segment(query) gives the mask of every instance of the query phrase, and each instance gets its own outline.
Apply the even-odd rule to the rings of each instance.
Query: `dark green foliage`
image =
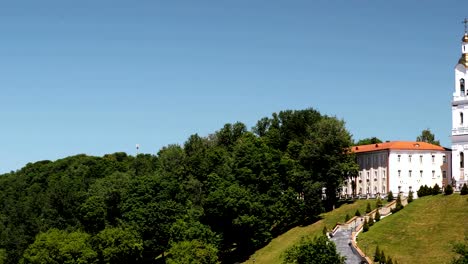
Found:
[[[468,238],[466,235],[465,238],[463,242],[454,243],[452,246],[452,251],[457,254],[457,257],[453,259],[451,263],[454,264],[467,264],[468,262]]]
[[[385,263],[388,264],[393,264],[393,261],[391,257],[389,256],[387,256],[387,259]]]
[[[383,203],[381,198],[379,197],[377,197],[376,202],[376,208],[378,208],[382,207]]]
[[[393,201],[394,197],[392,192],[390,191],[389,193],[388,191],[387,200],[389,202]]]
[[[208,137],[190,136],[183,146],[171,145],[162,148],[156,155],[140,154],[134,157],[121,152],[98,157],[79,155],[55,161],[40,161],[0,177],[0,258],[9,264],[17,263],[23,258],[32,263],[37,256],[48,257],[49,251],[43,249],[49,247],[66,252],[59,261],[67,261],[69,236],[77,238],[76,255],[90,263],[147,263],[170,251],[167,261],[183,262],[183,256],[197,256],[207,261],[228,261],[237,260],[262,246],[275,236],[294,226],[316,221],[323,210],[333,208],[336,202],[337,192],[346,175],[356,175],[358,170],[353,154],[347,152],[352,141],[343,121],[323,115],[312,109],[297,111],[284,111],[260,120],[250,133],[243,123],[228,124]],[[196,262],[194,258],[188,258],[188,262]],[[187,252],[179,256],[178,251]]]
[[[462,186],[460,193],[462,195],[467,195],[468,193],[468,187],[466,183]]]
[[[413,201],[413,191],[409,191],[408,198],[407,197],[407,202],[410,203]]]
[[[418,197],[422,197],[426,196],[434,194],[433,193],[433,188],[431,187],[429,187],[426,185],[423,186],[422,185],[418,191],[417,190]]]
[[[375,220],[376,222],[380,221],[381,217],[379,210],[377,210],[375,214]]]
[[[444,194],[446,195],[450,195],[453,194],[453,190],[454,191],[452,186],[450,184],[446,186],[444,190]]]
[[[416,141],[425,142],[436,145],[440,146],[440,142],[439,140],[435,140],[435,136],[434,135],[430,130],[431,129],[424,129],[421,133],[421,135],[416,138]]]
[[[370,227],[374,225],[374,218],[371,216],[370,215],[368,222],[369,227]]]
[[[441,190],[438,184],[435,184],[432,190],[432,195],[435,195],[440,194]]]
[[[366,211],[366,214],[371,212],[372,211],[370,203],[367,203],[366,209],[365,213]]]
[[[380,256],[380,263],[385,263],[386,259],[386,257],[384,252],[382,249]]]
[[[357,217],[361,216],[361,214],[358,208],[355,213],[355,216],[359,216]]]
[[[219,263],[217,253],[218,255],[218,251],[215,245],[209,243],[205,243],[197,240],[193,240],[189,241],[183,241],[172,244],[168,252],[168,256],[166,260],[166,264],[215,264]]]
[[[381,259],[381,254],[379,246],[377,244],[375,251],[373,260],[375,263],[379,263]]]
[[[350,218],[349,214],[346,214],[345,219],[344,223],[345,221],[345,223],[349,221],[350,219]]]
[[[375,137],[371,137],[373,138],[365,138],[360,140],[356,143],[353,145],[363,145],[374,144],[381,143],[383,142],[379,139]]]
[[[396,201],[396,205],[394,209],[392,209],[392,213],[395,213],[401,210],[402,208],[403,210],[403,206],[402,204],[400,195],[398,195]]]
[[[306,238],[301,240],[301,242],[286,251],[283,258],[283,264],[296,263],[321,264],[345,264],[345,258],[340,256],[336,250],[336,245],[325,237],[325,236],[321,236],[314,239]]]
[[[369,229],[369,224],[366,218],[363,225],[363,232],[367,232]]]
[[[325,225],[322,231],[322,234],[325,235],[326,235],[328,231],[326,226]]]

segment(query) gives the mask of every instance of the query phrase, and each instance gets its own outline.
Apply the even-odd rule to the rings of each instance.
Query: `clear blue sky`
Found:
[[[430,128],[445,147],[450,147],[451,115],[450,101],[454,88],[453,69],[460,56],[460,42],[463,32],[462,20],[468,13],[468,1],[328,1],[297,0],[293,1],[220,0],[206,1],[123,1],[109,0],[43,1],[3,1],[0,5],[0,123],[0,173],[19,169],[27,163],[46,159],[53,160],[76,154],[100,155],[121,151],[135,155],[135,143],[141,144],[141,152],[154,154],[163,146],[174,143],[182,144],[192,134],[207,135],[219,129],[226,123],[240,121],[251,127],[260,118],[282,110],[313,107],[323,113],[344,119],[355,140],[375,136],[385,140],[414,140],[422,129]]]

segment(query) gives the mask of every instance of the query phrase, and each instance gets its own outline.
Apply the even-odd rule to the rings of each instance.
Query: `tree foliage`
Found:
[[[338,254],[335,244],[329,240],[326,236],[321,236],[313,239],[307,238],[302,239],[300,243],[287,250],[283,258],[283,263],[297,263],[320,264],[344,264],[346,259]]]
[[[243,123],[226,124],[219,130],[205,137],[191,135],[183,145],[166,145],[154,155],[140,154],[135,157],[119,152],[98,157],[78,155],[54,161],[43,161],[27,164],[23,169],[0,176],[0,259],[5,259],[5,263],[41,263],[47,260],[63,263],[78,261],[90,263],[152,263],[157,257],[175,259],[181,250],[194,258],[203,258],[207,254],[217,261],[237,260],[257,249],[291,227],[316,221],[324,210],[329,210],[336,204],[337,194],[345,177],[357,174],[358,168],[354,157],[349,148],[353,141],[342,120],[321,114],[312,108],[298,111],[282,111],[261,119],[250,132]],[[197,249],[189,253],[189,245]]]
[[[434,134],[429,130],[431,129],[424,129],[421,133],[421,135],[417,136],[416,141],[422,142],[426,142],[432,144],[440,146],[440,141],[435,139],[435,138]]]
[[[372,138],[365,138],[360,140],[353,145],[363,145],[376,144],[381,143],[383,142],[379,139],[375,137],[370,137]]]

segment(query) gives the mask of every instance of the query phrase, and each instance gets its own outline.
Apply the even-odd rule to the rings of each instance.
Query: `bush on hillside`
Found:
[[[395,213],[401,210],[402,208],[403,210],[403,206],[401,200],[401,198],[398,194],[396,201],[396,207],[390,211],[392,211],[392,213]]]
[[[377,197],[376,204],[376,208],[378,208],[382,207],[383,203],[380,197]]]
[[[408,198],[407,200],[409,204],[410,203],[413,201],[413,191],[409,191]]]
[[[350,219],[350,218],[349,214],[346,214],[345,219],[345,223],[349,221]]]
[[[373,261],[376,263],[379,263],[381,259],[381,254],[378,244],[375,250],[374,257]]]
[[[387,201],[390,202],[394,200],[393,194],[390,190],[390,192],[388,192]]]
[[[369,227],[373,226],[374,222],[374,220],[372,216],[369,217],[368,225],[369,223]]]
[[[444,190],[444,194],[446,195],[450,195],[453,194],[453,188],[450,184],[446,186]]]
[[[360,211],[359,210],[358,208],[355,213],[355,217],[356,216],[360,217],[361,215]]]
[[[465,183],[462,188],[460,193],[461,195],[465,195],[468,194],[468,187]]]
[[[432,188],[427,186],[428,185],[423,185],[425,186],[421,186],[419,190],[417,191],[418,197],[422,197],[426,196],[431,195],[433,194],[433,190]]]
[[[366,208],[366,212],[365,210],[366,214],[371,212],[372,210],[371,211],[371,206],[369,202],[368,201]]]
[[[432,195],[436,195],[440,193],[441,191],[441,190],[438,184],[436,183],[432,189]]]
[[[363,232],[367,232],[369,229],[369,224],[367,220],[368,219],[365,219],[363,227]]]
[[[375,220],[376,222],[380,221],[381,217],[379,210],[377,210],[375,216]]]

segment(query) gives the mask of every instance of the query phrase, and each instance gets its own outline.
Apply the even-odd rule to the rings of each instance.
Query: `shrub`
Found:
[[[408,203],[411,203],[413,200],[413,191],[409,191],[408,198],[407,199]]]
[[[355,216],[359,216],[357,217],[361,216],[361,214],[359,210],[357,209],[355,213]]]
[[[389,202],[393,200],[394,199],[393,194],[391,191],[389,192],[388,193],[387,201]]]
[[[432,195],[434,191],[433,188],[429,187],[426,185],[423,186],[422,185],[418,191],[417,190],[418,197],[423,197],[428,195]]]
[[[463,195],[464,195],[468,194],[468,185],[467,187],[466,182],[461,189],[461,190],[460,194]]]
[[[436,195],[440,193],[440,188],[438,184],[435,184],[433,188],[432,189],[432,195]]]
[[[375,250],[374,257],[374,259],[373,259],[375,263],[379,263],[381,259],[381,254],[378,244]]]
[[[366,212],[365,210],[366,214],[371,212],[372,210],[371,211],[371,206],[369,202],[367,203]]]
[[[351,219],[350,218],[349,214],[346,214],[345,218],[345,222],[347,222]]]
[[[325,225],[322,231],[323,235],[326,235],[327,233],[327,228]]]
[[[385,255],[384,251],[382,249],[380,256],[380,263],[385,263],[386,258]]]
[[[383,204],[381,199],[379,196],[376,201],[376,208],[378,208],[382,207]]]
[[[446,186],[444,190],[444,194],[446,195],[450,195],[453,194],[453,188],[450,184]]]
[[[369,219],[368,223],[369,227],[373,226],[374,222],[374,220],[372,216],[370,216]]]
[[[363,227],[363,232],[367,232],[369,229],[369,225],[367,219],[365,219]]]
[[[376,222],[380,221],[381,216],[379,210],[377,210],[375,216],[375,220]]]

